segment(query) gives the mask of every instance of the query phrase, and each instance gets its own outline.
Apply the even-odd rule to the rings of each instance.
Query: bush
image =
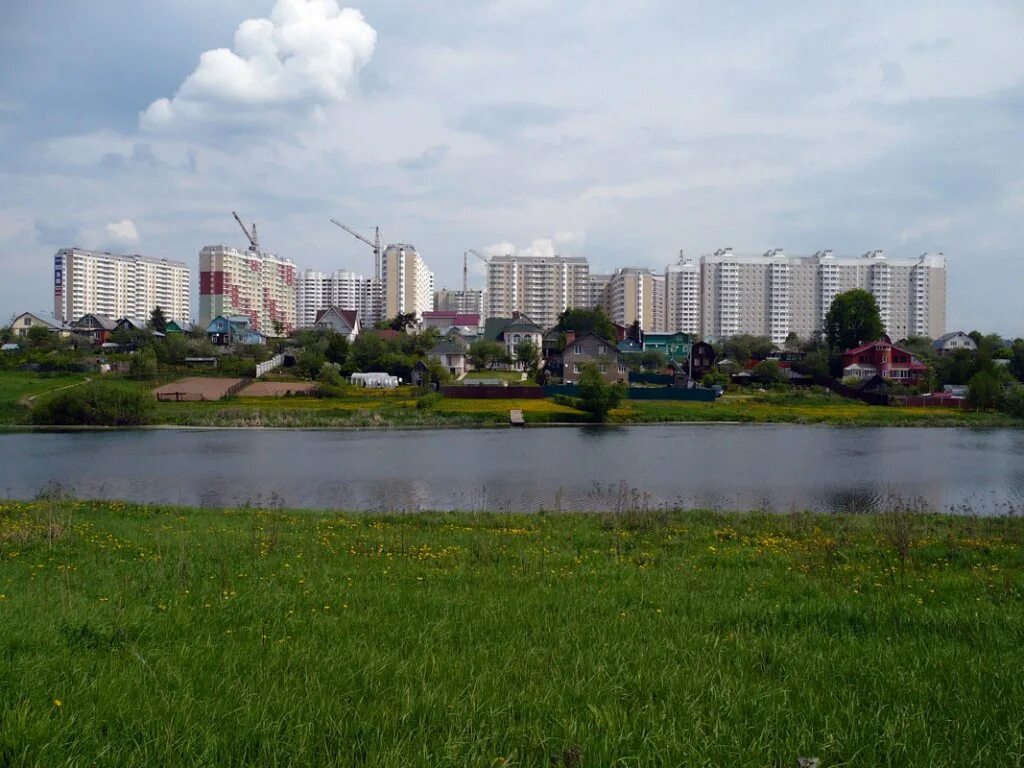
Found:
[[[31,413],[32,423],[44,425],[82,425],[125,426],[140,425],[148,422],[153,412],[153,400],[145,393],[137,390],[108,387],[96,381],[60,393],[53,397],[37,403]]]
[[[317,380],[321,385],[334,386],[340,386],[343,382],[341,374],[341,367],[339,363],[326,362],[321,365]]]
[[[156,378],[158,369],[156,354],[151,351],[146,351],[132,355],[129,364],[128,376],[133,379],[142,380],[147,380]]]
[[[431,392],[420,397],[417,401],[416,406],[418,410],[429,410],[433,408],[445,398],[439,393],[435,392]]]

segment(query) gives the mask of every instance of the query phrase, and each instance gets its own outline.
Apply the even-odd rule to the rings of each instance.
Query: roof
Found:
[[[485,323],[483,337],[488,341],[495,341],[499,340],[505,327],[511,322],[511,318],[492,317],[487,319]]]
[[[437,320],[448,321],[451,325],[458,326],[471,326],[476,327],[480,325],[480,315],[476,313],[461,313],[453,311],[424,311],[421,316],[424,322],[431,320]]]
[[[525,315],[521,314],[513,319],[503,328],[503,333],[509,331],[518,331],[543,332],[543,329],[531,320]]]
[[[442,340],[442,341],[429,350],[427,354],[432,355],[452,354],[463,355],[467,352],[459,345],[449,340]]]
[[[974,340],[969,335],[962,331],[955,331],[944,334],[936,339],[932,343],[932,348],[939,349],[945,344],[945,342],[955,337],[962,336],[970,340],[974,344]]]
[[[400,332],[392,329],[372,329],[366,332],[386,340],[390,340],[399,337]]]
[[[118,325],[124,324],[126,323],[137,329],[146,329],[146,322],[138,318],[125,316],[117,320]]]
[[[342,309],[335,307],[330,307],[318,312],[315,319],[314,324],[319,323],[327,314],[332,313],[340,317],[351,329],[355,330],[358,320],[358,310],[352,310]]]
[[[52,314],[48,313],[24,312],[17,316],[14,321],[25,316],[29,316],[55,329],[62,329],[64,325],[61,321],[57,320]]]
[[[88,313],[77,321],[76,325],[80,325],[85,318],[93,318],[99,327],[104,330],[112,331],[116,329],[116,322],[107,316],[93,313]]]
[[[20,351],[20,346],[16,343],[5,343],[0,347],[0,351]]]

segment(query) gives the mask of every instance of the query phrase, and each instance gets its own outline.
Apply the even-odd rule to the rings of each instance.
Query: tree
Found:
[[[1003,387],[998,375],[991,371],[985,370],[974,375],[968,383],[969,390],[968,399],[971,405],[980,410],[985,410],[993,408],[997,405]]]
[[[341,365],[345,364],[348,356],[350,345],[346,336],[338,333],[332,333],[328,339],[324,353],[326,358],[329,362]]]
[[[720,358],[728,358],[742,365],[752,359],[764,360],[772,351],[774,346],[769,338],[762,336],[756,336],[748,334],[739,334],[723,340],[720,345]]]
[[[604,377],[596,365],[592,363],[586,363],[581,366],[579,385],[579,398],[582,409],[590,414],[592,420],[596,422],[605,422],[610,411],[618,405],[625,395],[625,387],[621,384],[610,384]]]
[[[404,332],[408,327],[417,325],[417,312],[411,312],[409,313],[400,313],[387,321],[387,327],[394,331]]]
[[[505,354],[505,349],[498,343],[481,339],[472,343],[469,348],[468,354],[470,362],[476,370],[483,370],[489,368],[496,362],[502,359]]]
[[[801,342],[798,335],[795,331],[790,331],[784,342],[784,348],[788,351],[798,351],[801,347]]]
[[[167,321],[162,309],[158,304],[151,312],[149,325],[151,326],[152,330],[162,333],[166,333],[166,329]]]
[[[280,337],[284,336],[285,327],[283,322],[277,318],[272,321],[272,325],[275,337]]]
[[[1019,381],[1024,382],[1024,339],[1019,338],[1014,340],[1011,351],[1011,358],[1010,368],[1012,372]]]
[[[626,334],[626,338],[634,341],[639,344],[642,343],[642,331],[639,320],[637,319],[628,327]]]
[[[774,360],[764,360],[757,365],[753,370],[753,374],[758,378],[765,383],[770,384],[784,383],[787,379],[778,362]]]
[[[146,380],[155,378],[157,376],[158,368],[157,358],[155,352],[148,350],[132,355],[129,364],[128,376],[133,379]]]
[[[41,325],[34,325],[27,330],[27,338],[33,347],[37,347],[48,346],[51,340],[51,333],[47,328]]]
[[[885,333],[877,303],[873,295],[862,289],[855,289],[837,295],[833,300],[826,317],[825,326],[825,334],[831,349],[839,351],[847,350],[878,339]]]
[[[555,330],[562,331],[573,331],[578,335],[588,332],[592,332],[598,336],[612,343],[616,343],[616,335],[615,326],[600,307],[592,309],[585,309],[573,308],[567,309],[559,315]]]
[[[515,345],[515,356],[517,361],[523,363],[526,370],[532,372],[536,370],[539,362],[539,351],[531,338],[527,337]]]

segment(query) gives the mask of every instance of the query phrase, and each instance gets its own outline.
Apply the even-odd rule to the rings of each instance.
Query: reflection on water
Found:
[[[312,432],[276,430],[182,431],[0,435],[0,495],[28,499],[49,482],[58,482],[81,496],[215,507],[265,504],[273,496],[294,507],[404,512],[422,510],[564,511],[573,510],[614,511],[669,508],[754,509],[781,512],[806,509],[851,513],[874,511],[902,503],[961,514],[1021,514],[1024,510],[1024,430],[861,429],[791,426],[664,426],[566,429]]]

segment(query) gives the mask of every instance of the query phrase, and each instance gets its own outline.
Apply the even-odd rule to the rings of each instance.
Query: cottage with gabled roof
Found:
[[[616,345],[589,331],[577,335],[562,353],[562,381],[567,384],[578,383],[585,364],[595,364],[605,380],[611,383],[628,382],[628,367],[619,355]]]
[[[344,335],[351,343],[360,333],[358,310],[349,310],[331,307],[317,312],[313,327],[318,330],[329,330]]]
[[[70,335],[70,329],[52,315],[47,313],[36,313],[26,312],[19,315],[12,321],[11,328],[13,334],[18,337],[26,337],[31,327],[44,327],[47,331],[63,336]]]
[[[936,339],[932,343],[932,348],[935,353],[940,356],[951,356],[959,351],[965,351],[974,354],[977,350],[977,345],[974,339],[967,334],[961,331],[957,331],[944,334]]]
[[[71,329],[74,334],[87,338],[94,344],[103,344],[108,342],[111,333],[116,330],[118,324],[112,319],[102,314],[86,314],[72,324]]]
[[[261,345],[266,343],[266,338],[252,328],[251,319],[244,315],[233,315],[227,316],[219,315],[210,322],[207,328],[207,333],[211,342],[219,346],[229,346],[237,344],[248,345]]]
[[[881,339],[844,352],[841,358],[844,378],[850,377],[862,380],[871,379],[877,376],[884,380],[909,386],[916,384],[926,375],[928,367],[915,357],[912,353],[893,344],[887,335]]]
[[[467,356],[466,351],[460,344],[450,339],[444,339],[427,352],[427,359],[435,360],[454,377],[461,377],[466,371],[467,365],[466,360]]]

